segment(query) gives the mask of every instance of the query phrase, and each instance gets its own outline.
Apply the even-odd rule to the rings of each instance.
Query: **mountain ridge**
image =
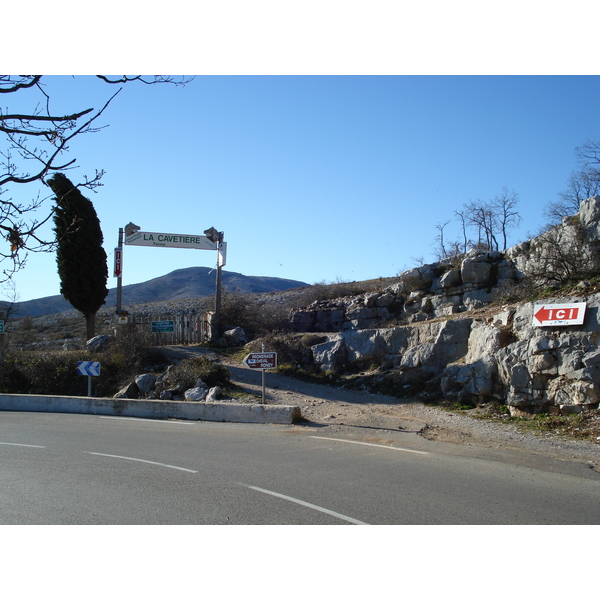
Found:
[[[182,269],[178,269],[167,274],[141,283],[124,285],[122,289],[122,305],[124,309],[129,305],[212,296],[215,292],[216,284],[216,269],[205,267],[189,267]],[[263,276],[247,276],[239,273],[222,270],[222,291],[237,291],[241,293],[260,293],[278,291],[307,286],[307,283],[295,280]],[[44,316],[74,310],[70,303],[60,294],[13,304],[16,317],[31,317]],[[116,287],[109,290],[104,306],[116,306]]]

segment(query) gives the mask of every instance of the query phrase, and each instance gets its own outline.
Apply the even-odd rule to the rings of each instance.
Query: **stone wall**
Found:
[[[584,325],[563,327],[533,327],[533,301],[509,310],[500,309],[484,318],[469,314],[473,309],[488,306],[495,288],[519,281],[540,269],[545,259],[538,238],[503,253],[496,252],[470,253],[459,261],[450,260],[409,270],[399,276],[399,282],[380,292],[314,304],[294,313],[292,319],[296,330],[327,332],[326,341],[312,346],[313,361],[324,371],[339,372],[368,369],[372,366],[397,370],[408,382],[419,379],[437,383],[441,395],[459,400],[480,403],[496,400],[506,403],[513,415],[546,411],[572,412],[598,406],[600,395],[600,322],[599,317],[600,295],[547,298],[546,303],[588,302]],[[600,236],[600,195],[583,202],[579,214],[555,228],[563,241],[571,236],[580,243],[583,231],[585,245],[579,249],[582,257],[593,256]],[[406,325],[390,326],[392,319],[402,319]]]

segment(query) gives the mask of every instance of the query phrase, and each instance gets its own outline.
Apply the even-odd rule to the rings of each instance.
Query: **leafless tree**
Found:
[[[514,191],[504,187],[499,194],[489,201],[476,200],[464,204],[462,209],[454,212],[455,219],[460,223],[462,240],[446,241],[445,230],[450,221],[441,222],[436,225],[439,234],[435,237],[436,254],[440,260],[449,257],[453,257],[468,253],[469,248],[488,251],[506,250],[509,230],[521,223],[521,218],[517,210],[518,196]],[[470,231],[475,233],[474,239],[471,238]]]
[[[505,186],[499,194],[490,202],[491,210],[498,225],[502,239],[502,250],[506,250],[507,246],[507,234],[509,229],[516,226],[521,222],[521,218],[516,209],[518,202],[518,197],[514,190],[509,191]]]
[[[468,224],[467,211],[464,209],[460,211],[455,211],[455,216],[461,225],[462,238],[462,242],[456,242],[455,247],[460,249],[460,253],[466,253],[469,247],[472,243],[469,239],[467,234]]]
[[[435,240],[436,248],[436,253],[438,260],[442,260],[448,257],[448,253],[445,247],[444,234],[444,230],[452,221],[448,220],[442,223],[438,223],[436,226],[438,233]]]
[[[579,169],[570,176],[566,190],[559,193],[559,200],[551,202],[545,207],[543,214],[548,220],[547,228],[560,223],[564,217],[571,216],[578,212],[582,201],[600,193],[600,141],[589,140],[575,149],[575,153]]]
[[[465,212],[468,225],[476,229],[477,233],[477,239],[476,246],[488,250],[498,250],[498,243],[496,235],[498,227],[497,215],[493,211],[491,203],[487,203],[480,200],[468,202],[465,206]]]
[[[28,251],[52,250],[52,243],[39,237],[39,230],[52,216],[51,207],[44,211],[43,206],[52,195],[41,196],[39,191],[27,194],[31,199],[24,202],[16,199],[12,190],[17,186],[39,182],[44,183],[47,176],[56,171],[65,171],[74,167],[76,159],[67,157],[71,142],[80,135],[96,132],[103,128],[98,122],[100,117],[122,89],[122,85],[96,108],[77,109],[66,113],[54,111],[46,82],[49,77],[38,75],[0,75],[0,98],[11,100],[14,105],[27,103],[29,110],[13,110],[0,105],[0,234],[7,242],[6,246],[0,245],[0,260],[2,267],[0,282],[9,279],[13,273],[24,266]],[[167,76],[96,76],[102,81],[112,86],[136,81],[150,85],[159,83],[186,84],[190,79]],[[77,186],[92,189],[100,184],[103,170],[97,170],[93,176],[83,176],[83,181]]]

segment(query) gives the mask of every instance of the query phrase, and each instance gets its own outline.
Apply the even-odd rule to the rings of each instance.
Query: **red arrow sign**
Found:
[[[533,326],[563,326],[584,324],[583,323],[585,313],[586,303],[557,304],[539,305],[534,305]]]
[[[122,248],[115,248],[114,255],[114,277],[121,277],[122,273]]]

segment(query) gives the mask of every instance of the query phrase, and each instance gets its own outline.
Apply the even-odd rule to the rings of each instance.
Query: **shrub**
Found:
[[[323,282],[316,283],[305,288],[303,293],[299,298],[297,302],[298,306],[307,306],[315,302],[320,302],[350,296],[359,295],[369,291],[370,287],[367,282],[347,282],[340,281],[330,284]]]
[[[6,358],[2,363],[1,371],[2,389],[5,393],[22,393],[56,395],[87,395],[87,380],[77,373],[77,360],[85,360],[80,353],[66,352],[61,353],[39,352],[23,352]]]
[[[26,375],[23,371],[18,363],[13,356],[8,356],[0,362],[0,393],[25,393],[25,390],[29,390],[29,382]]]
[[[221,307],[221,322],[224,330],[241,327],[249,338],[260,336],[275,331],[284,331],[290,329],[290,306],[262,300],[250,294],[242,294],[238,292],[226,292],[223,296]]]
[[[160,350],[154,347],[151,334],[132,325],[118,330],[118,334],[112,341],[107,350],[100,355],[104,360],[108,360],[128,366],[129,370],[137,372],[147,370],[149,365],[159,364],[165,361]]]
[[[185,360],[169,370],[164,379],[165,383],[172,387],[180,386],[184,389],[193,387],[199,378],[209,387],[219,386],[226,387],[230,384],[230,374],[227,368],[214,362],[206,357],[202,356]]]
[[[299,336],[295,334],[285,334],[281,333],[268,336],[255,341],[248,345],[250,352],[261,352],[264,343],[265,351],[277,353],[277,357],[278,367],[286,367],[294,369],[300,368],[304,370],[310,370],[314,369],[313,356],[309,346],[306,345],[306,340],[303,336]]]

